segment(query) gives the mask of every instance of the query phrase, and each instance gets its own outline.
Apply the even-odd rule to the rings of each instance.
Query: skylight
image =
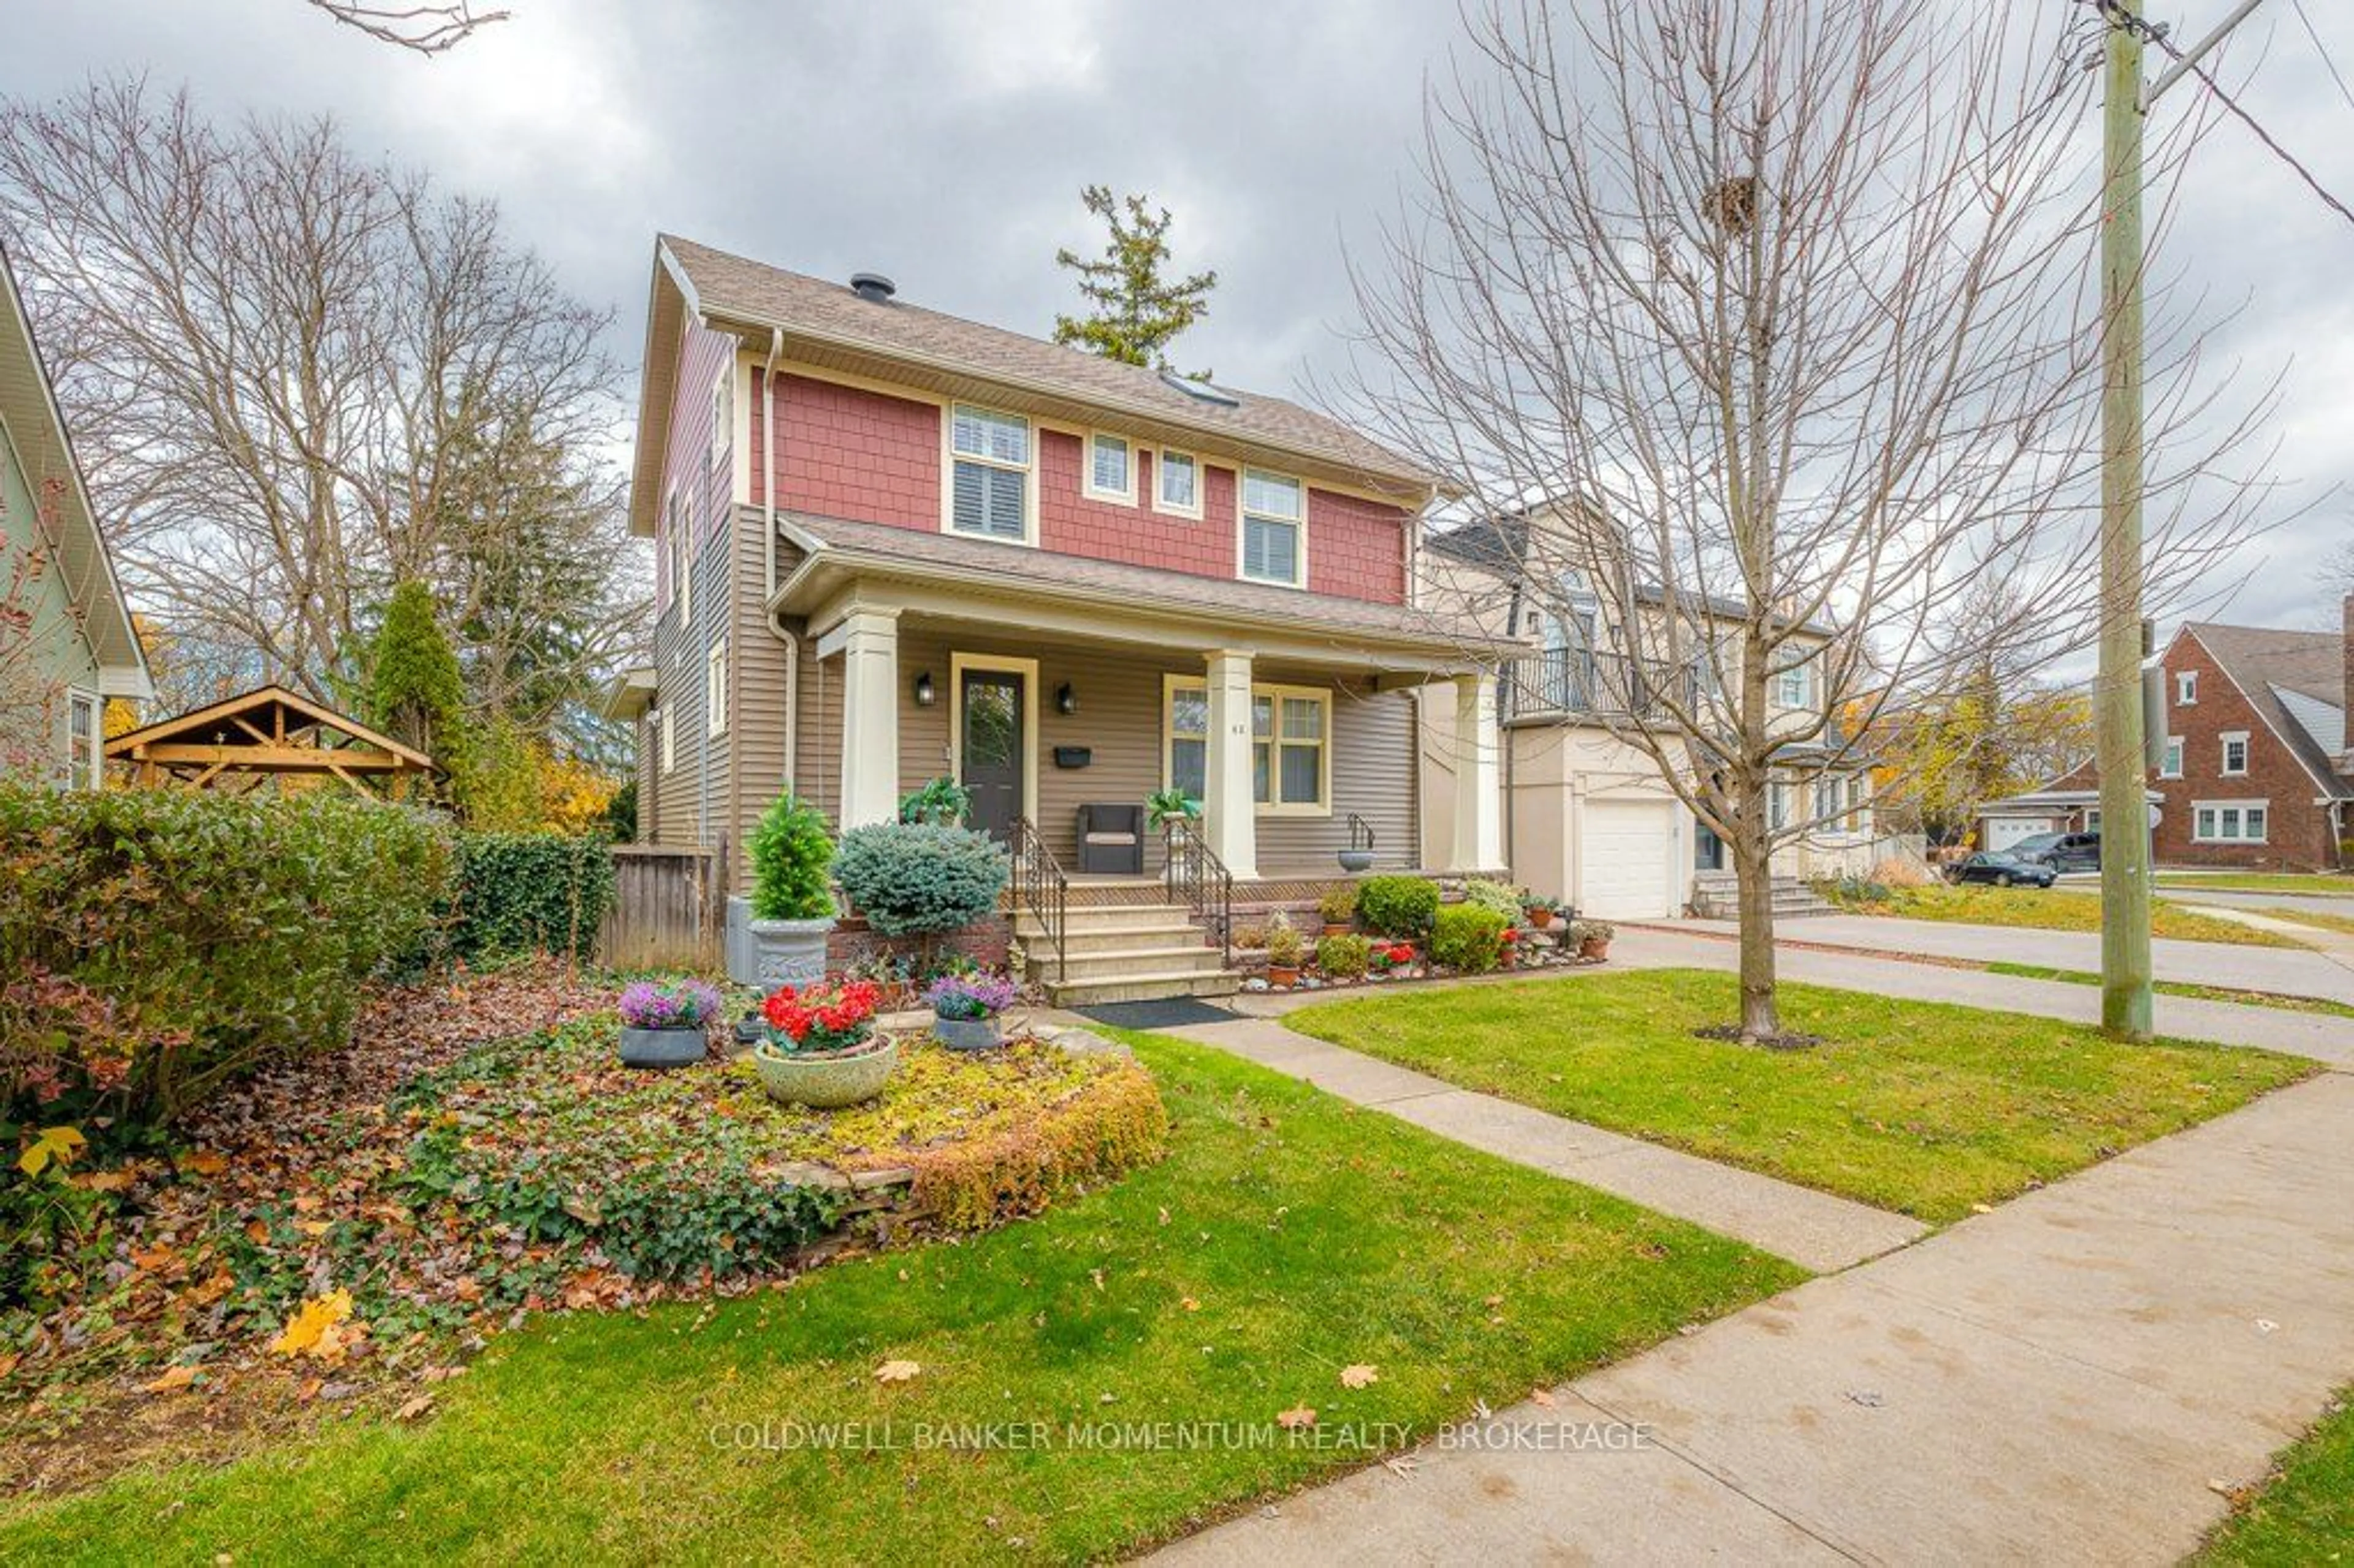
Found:
[[[1160,378],[1165,385],[1195,399],[1219,407],[1235,408],[1239,406],[1240,397],[1205,381],[1192,379],[1165,369],[1160,373]]]

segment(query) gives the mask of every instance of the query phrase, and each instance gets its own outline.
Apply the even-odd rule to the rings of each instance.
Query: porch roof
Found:
[[[1119,630],[1108,609],[1138,622],[1157,617],[1209,631],[1204,646],[1231,641],[1235,630],[1281,637],[1368,667],[1472,671],[1526,649],[1522,642],[1498,639],[1468,619],[1428,610],[1070,556],[995,542],[801,513],[779,513],[779,530],[804,556],[778,589],[771,611],[818,616],[854,582],[895,583],[970,595],[1015,597],[1023,608],[1014,618],[1035,620],[1041,602],[1083,609],[1099,633]]]

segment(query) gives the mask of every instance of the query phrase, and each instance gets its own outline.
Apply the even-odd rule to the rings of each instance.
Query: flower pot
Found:
[[[1321,936],[1331,937],[1347,935],[1352,932],[1352,927],[1350,924],[1326,922],[1321,928]]]
[[[1580,958],[1591,961],[1601,961],[1606,959],[1609,943],[1606,938],[1589,938],[1580,943],[1578,953]]]
[[[835,1053],[782,1054],[766,1044],[755,1048],[750,1056],[766,1092],[777,1101],[823,1109],[842,1107],[873,1098],[882,1091],[896,1064],[899,1045],[894,1037],[878,1034],[857,1046]]]
[[[1294,987],[1299,981],[1301,971],[1298,966],[1281,967],[1270,964],[1267,970],[1267,979],[1271,985],[1283,988]]]
[[[1371,870],[1374,862],[1373,851],[1368,849],[1349,848],[1338,851],[1339,864],[1344,873],[1359,874]]]
[[[703,1062],[706,1054],[705,1030],[700,1025],[682,1028],[640,1028],[624,1025],[620,1032],[619,1056],[624,1065],[655,1068],[672,1068]]]
[[[767,1026],[758,1009],[754,1009],[737,1021],[733,1027],[733,1034],[736,1044],[740,1048],[748,1049],[761,1043],[767,1036]]]
[[[1532,909],[1525,912],[1529,923],[1535,928],[1541,930],[1550,929],[1554,917],[1551,910]]]
[[[757,974],[754,981],[766,991],[788,984],[798,989],[822,984],[825,977],[827,937],[837,923],[831,917],[809,920],[752,920],[748,924],[755,952]]]
[[[944,1046],[951,1050],[975,1052],[993,1049],[1003,1043],[997,1017],[966,1018],[936,1017],[933,1031],[935,1038]]]

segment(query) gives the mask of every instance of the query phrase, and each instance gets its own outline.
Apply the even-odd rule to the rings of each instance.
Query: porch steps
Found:
[[[1220,955],[1184,906],[1166,903],[1079,904],[1076,898],[1068,906],[1063,958],[1058,963],[1041,921],[1028,908],[1014,911],[1014,932],[1045,986],[1052,1004],[1064,1007],[1177,997],[1227,995],[1239,990],[1241,975],[1222,967]]]
[[[1708,919],[1734,920],[1739,916],[1737,879],[1734,873],[1699,873],[1695,877],[1691,908],[1698,916]],[[1836,908],[1822,899],[1800,878],[1776,874],[1772,879],[1772,910],[1776,920],[1836,914]]]

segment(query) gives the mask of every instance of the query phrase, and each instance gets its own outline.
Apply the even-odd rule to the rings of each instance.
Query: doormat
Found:
[[[1192,996],[1078,1007],[1073,1011],[1092,1021],[1119,1028],[1145,1031],[1189,1025],[1233,1022],[1240,1015]]]

